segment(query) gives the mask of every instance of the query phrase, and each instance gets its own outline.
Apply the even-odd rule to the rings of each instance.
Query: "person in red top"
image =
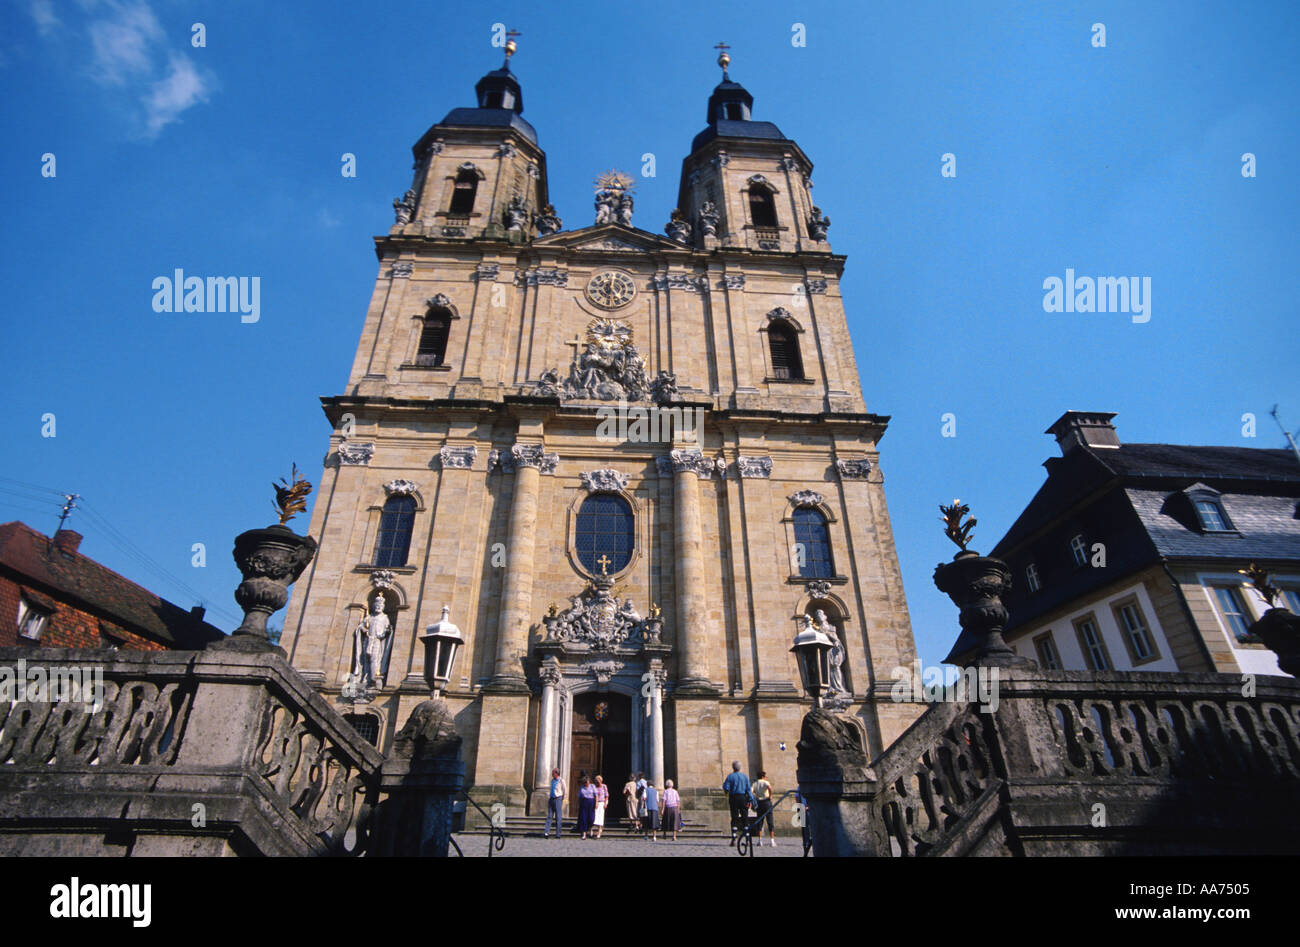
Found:
[[[666,780],[665,789],[661,795],[662,817],[662,828],[666,835],[671,830],[673,840],[677,841],[677,834],[680,824],[680,797],[672,780]]]

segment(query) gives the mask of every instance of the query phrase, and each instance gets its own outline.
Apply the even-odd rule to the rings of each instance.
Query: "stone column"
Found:
[[[675,640],[678,662],[678,692],[697,690],[713,693],[708,671],[707,648],[709,643],[705,626],[705,575],[702,548],[703,544],[698,479],[712,475],[712,463],[704,459],[701,450],[678,449],[672,451],[668,459],[675,478],[674,506],[675,522],[674,540],[675,562],[676,631]]]
[[[649,741],[650,747],[650,763],[651,777],[655,786],[662,791],[665,782],[663,720],[663,690],[667,675],[665,669],[654,667],[651,671],[653,686],[651,692],[651,715]]]
[[[542,686],[541,704],[539,714],[539,733],[536,756],[534,791],[549,793],[550,770],[556,765],[555,728],[556,688],[561,678],[560,668],[545,664],[541,669],[540,675]]]
[[[528,691],[522,664],[528,648],[528,631],[532,614],[532,593],[539,484],[542,467],[554,464],[554,455],[547,456],[542,445],[515,444],[511,451],[516,480],[510,515],[506,573],[503,588],[494,676],[489,686],[495,691],[524,693]]]

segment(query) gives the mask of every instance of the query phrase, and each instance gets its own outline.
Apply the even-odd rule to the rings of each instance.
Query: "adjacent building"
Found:
[[[132,650],[199,649],[225,635],[221,630],[205,622],[202,606],[186,611],[78,552],[82,536],[71,529],[61,529],[51,538],[17,521],[0,525],[0,647],[25,646],[52,648],[118,648]]]
[[[1300,614],[1300,461],[1289,449],[1121,443],[1109,413],[1068,411],[1049,428],[1063,455],[1047,460],[1047,480],[991,554],[1009,564],[1014,586],[1005,600],[1010,616],[1005,638],[1017,651],[1050,669],[1084,670],[1207,671],[1280,675],[1275,654],[1250,635],[1248,628],[1268,606],[1238,571],[1256,563],[1273,574],[1285,606]]]
[[[911,666],[915,651],[884,492],[879,446],[889,418],[866,410],[839,286],[846,260],[827,243],[828,218],[811,201],[812,161],[776,125],[753,118],[751,93],[725,74],[706,102],[706,122],[683,163],[676,211],[647,230],[633,224],[635,180],[614,171],[596,179],[594,221],[567,229],[548,199],[548,166],[536,131],[523,117],[522,87],[508,60],[477,83],[475,106],[454,109],[414,144],[415,181],[395,205],[395,225],[376,241],[378,274],[345,392],[322,400],[333,431],[310,527],[321,548],[294,590],[281,640],[296,668],[383,750],[427,691],[420,635],[447,610],[466,640],[444,696],[456,711],[472,794],[504,803],[510,813],[541,812],[551,771],[601,773],[616,786],[633,770],[677,782],[687,808],[716,811],[731,760],[768,772],[779,790],[793,787],[800,721],[808,705],[790,646],[805,614],[840,638],[844,705],[863,722],[873,755],[893,742],[919,710],[889,699],[894,668]]]

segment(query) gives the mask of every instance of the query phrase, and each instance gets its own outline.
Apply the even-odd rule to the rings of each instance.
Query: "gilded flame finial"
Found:
[[[523,34],[515,29],[511,29],[506,32],[507,41],[504,45],[505,61],[504,68],[508,68],[510,58],[517,51],[517,45],[514,38]]]
[[[939,505],[945,525],[945,535],[955,543],[962,552],[966,552],[968,544],[972,541],[971,531],[978,521],[972,517],[963,522],[962,518],[970,512],[969,506],[962,504],[959,499],[954,499],[951,506]]]
[[[727,51],[731,48],[724,42],[720,42],[713,47],[720,51],[717,60],[717,64],[722,68],[724,81],[728,79],[728,67],[731,59]]]
[[[1251,582],[1253,586],[1264,598],[1270,608],[1275,607],[1275,600],[1280,594],[1278,589],[1269,582],[1270,574],[1252,562],[1247,569],[1236,570]]]
[[[282,526],[296,514],[306,510],[305,500],[312,490],[312,485],[301,476],[294,463],[291,474],[291,482],[281,478],[279,484],[272,484],[276,494],[276,499],[273,504],[280,517],[279,522]]]

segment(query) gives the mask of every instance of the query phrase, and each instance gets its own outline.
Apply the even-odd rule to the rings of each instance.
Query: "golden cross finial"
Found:
[[[717,59],[717,63],[723,70],[724,79],[728,79],[727,72],[728,66],[731,60],[727,52],[731,47],[724,42],[720,42],[713,47],[720,51]]]
[[[523,34],[515,29],[511,29],[506,32],[507,41],[504,47],[506,68],[508,68],[508,64],[510,57],[517,51],[517,45],[514,38]]]
[[[613,562],[605,555],[603,554],[596,562],[602,567],[602,575],[608,575],[607,566]]]

